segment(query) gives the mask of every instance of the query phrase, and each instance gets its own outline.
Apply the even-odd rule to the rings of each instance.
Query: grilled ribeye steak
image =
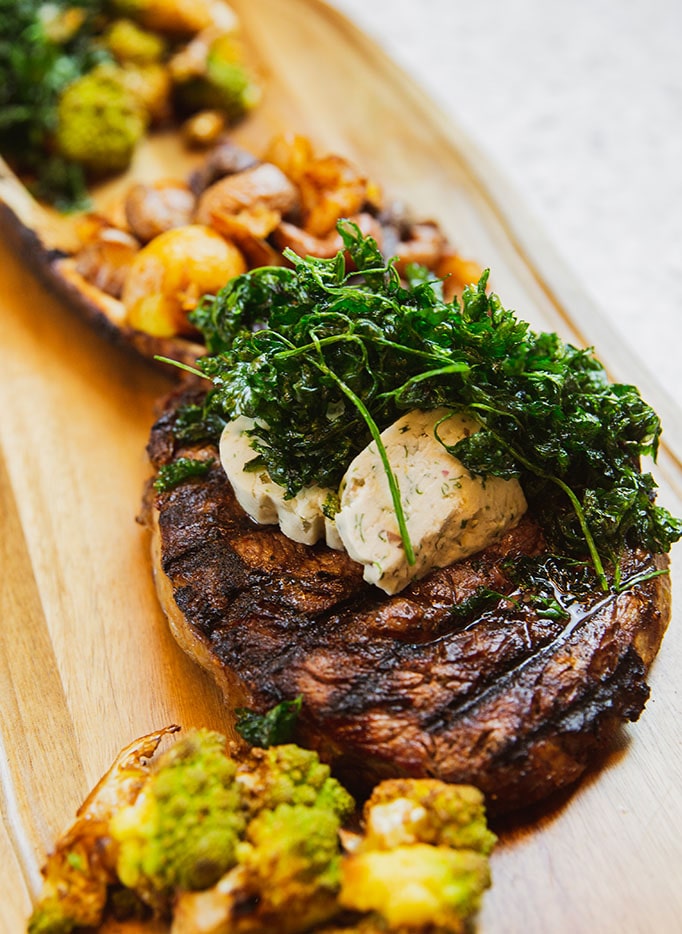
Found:
[[[485,791],[490,812],[499,813],[533,803],[580,778],[594,751],[622,721],[637,719],[648,697],[645,675],[658,650],[670,615],[669,575],[647,576],[653,569],[666,569],[668,558],[631,550],[624,558],[623,578],[647,577],[623,592],[606,594],[585,584],[585,567],[579,565],[554,577],[551,592],[566,609],[564,613],[552,599],[539,599],[537,587],[519,583],[519,568],[541,569],[548,555],[542,532],[531,515],[483,552],[432,573],[392,597],[363,582],[361,565],[324,545],[306,546],[289,540],[274,526],[258,526],[240,509],[212,445],[179,446],[172,433],[178,397],[170,401],[152,430],[148,451],[155,469],[180,457],[216,458],[207,475],[188,479],[149,502],[148,519],[154,529],[157,586],[177,640],[224,685],[231,706],[245,705],[263,712],[282,700],[302,695],[303,707],[296,740],[317,749],[355,789],[388,775],[428,776],[473,783]]]

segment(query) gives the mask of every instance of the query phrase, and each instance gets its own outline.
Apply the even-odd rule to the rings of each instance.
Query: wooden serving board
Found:
[[[146,532],[135,520],[148,467],[144,450],[156,400],[171,387],[166,377],[123,348],[108,346],[84,321],[50,295],[6,245],[0,242],[1,285],[0,462],[1,569],[0,616],[0,931],[12,934],[24,930],[44,853],[120,748],[135,737],[172,722],[229,729],[229,710],[207,676],[184,657],[169,635],[154,593]],[[493,287],[523,318],[581,344],[593,342],[616,378],[637,383],[663,417],[666,441],[657,470],[663,504],[682,514],[682,415],[620,344],[498,178],[456,129],[364,35],[318,0],[234,0],[267,90],[261,109],[238,130],[237,140],[261,152],[273,134],[289,129],[310,135],[318,151],[345,153],[420,216],[438,218],[462,253],[491,267]],[[504,828],[492,861],[493,881],[477,926],[484,934],[614,932],[672,934],[682,929],[682,795],[682,700],[678,683],[682,662],[679,605],[651,677],[652,696],[640,722],[624,730],[617,748],[606,750],[600,767],[573,794]],[[677,551],[673,573],[679,585],[681,555]]]

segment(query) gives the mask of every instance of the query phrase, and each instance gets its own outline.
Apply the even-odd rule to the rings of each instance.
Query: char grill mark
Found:
[[[163,569],[172,585],[174,598],[187,626],[200,633],[232,686],[236,677],[252,707],[262,710],[301,693],[305,704],[298,737],[335,762],[339,771],[355,788],[389,774],[426,775],[478,784],[487,795],[491,813],[531,803],[579,778],[592,754],[624,719],[637,719],[647,698],[645,673],[659,646],[669,616],[667,576],[651,579],[620,595],[589,594],[571,602],[569,619],[546,619],[515,589],[506,568],[520,559],[544,554],[543,534],[530,516],[484,552],[433,573],[392,598],[363,583],[361,569],[343,553],[291,542],[274,527],[258,527],[242,512],[218,463],[205,478],[191,480],[157,497]],[[156,466],[178,456],[217,456],[215,450],[176,448],[172,438],[172,413],[165,413],[153,430],[149,451]],[[628,555],[623,576],[631,577],[654,566],[664,569],[668,560],[634,552]],[[503,595],[477,610],[474,598],[484,589]],[[452,609],[471,605],[466,615]]]

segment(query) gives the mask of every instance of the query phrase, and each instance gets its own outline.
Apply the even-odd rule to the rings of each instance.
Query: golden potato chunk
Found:
[[[225,239],[209,227],[195,224],[169,230],[150,241],[135,257],[126,280],[122,298],[131,327],[158,337],[169,337],[179,334],[190,335],[195,332],[186,315],[196,307],[203,295],[216,293],[232,278],[246,271],[246,263],[242,254],[235,245]]]

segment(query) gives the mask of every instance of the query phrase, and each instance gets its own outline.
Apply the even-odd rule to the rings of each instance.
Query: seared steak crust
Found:
[[[179,448],[173,440],[173,402],[153,428],[148,451],[155,468],[179,456],[216,458],[207,477],[189,479],[167,493],[157,494],[150,515],[157,532],[160,595],[179,641],[226,687],[229,702],[264,711],[279,701],[303,695],[303,709],[297,739],[319,750],[356,789],[387,775],[431,776],[476,784],[485,792],[491,813],[525,806],[580,778],[593,752],[622,721],[637,719],[649,694],[644,677],[659,647],[670,616],[668,574],[651,577],[621,593],[557,594],[569,611],[566,615],[547,613],[513,582],[514,568],[526,558],[540,557],[546,552],[542,532],[531,516],[482,553],[435,572],[392,597],[362,582],[362,568],[340,552],[297,544],[272,527],[258,527],[240,510],[213,447]],[[624,578],[667,567],[667,558],[633,551],[625,556]]]

